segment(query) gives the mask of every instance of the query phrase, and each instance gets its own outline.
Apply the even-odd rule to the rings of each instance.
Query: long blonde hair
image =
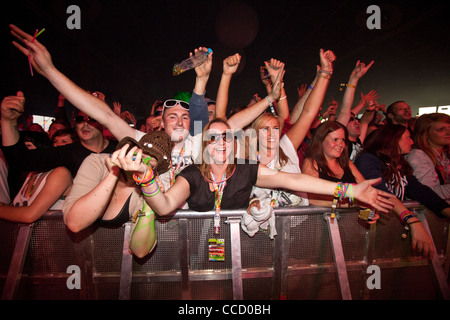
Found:
[[[429,134],[432,124],[436,122],[443,122],[449,124],[450,122],[450,116],[446,114],[440,113],[433,113],[429,114],[425,114],[419,117],[416,121],[412,138],[414,142],[414,147],[423,151],[429,156],[435,166],[438,167],[438,162],[435,153],[431,147],[429,141]],[[446,152],[450,152],[448,146],[444,148]]]
[[[269,121],[273,119],[275,119],[278,123],[279,121],[278,117],[277,117],[270,113],[266,112],[263,112],[259,117],[254,120],[251,126],[251,130],[252,128],[256,133],[256,135],[259,142],[259,132],[262,127]],[[289,161],[289,159],[280,147],[278,151],[279,159],[279,164],[281,168],[285,166]],[[259,152],[259,143],[257,143],[258,149]],[[281,138],[281,134],[280,132],[280,136]]]

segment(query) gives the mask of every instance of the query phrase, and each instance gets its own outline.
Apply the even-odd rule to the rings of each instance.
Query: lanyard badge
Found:
[[[225,187],[226,183],[226,174],[223,175],[222,180],[218,183],[214,175],[211,170],[211,175],[213,179],[213,183],[215,194],[215,206],[214,227],[214,234],[217,235],[219,234],[220,222],[220,215],[221,203],[223,195],[223,191]]]

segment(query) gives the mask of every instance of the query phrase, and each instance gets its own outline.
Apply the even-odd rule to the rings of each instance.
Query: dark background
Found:
[[[171,72],[173,64],[187,58],[190,52],[200,46],[211,47],[214,52],[213,70],[208,83],[206,96],[215,99],[222,70],[222,59],[237,52],[242,55],[241,65],[231,84],[228,110],[247,103],[256,92],[263,98],[266,94],[259,77],[259,68],[264,61],[273,57],[286,63],[285,86],[291,108],[297,100],[297,86],[312,81],[319,61],[319,48],[330,49],[336,53],[335,73],[329,87],[324,105],[333,98],[341,102],[340,84],[345,83],[358,60],[368,63],[374,59],[374,64],[358,85],[356,101],[361,93],[375,89],[380,96],[379,101],[387,105],[397,100],[405,100],[412,106],[414,116],[420,106],[450,105],[450,22],[450,10],[446,10],[445,2],[421,2],[401,1],[393,2],[351,1],[164,1],[28,1],[18,0],[2,5],[0,35],[2,52],[1,67],[1,97],[23,90],[27,99],[27,109],[29,113],[52,116],[59,94],[47,80],[37,73],[31,77],[27,58],[11,45],[13,38],[9,33],[9,24],[13,23],[32,35],[36,29],[47,28],[38,38],[48,49],[57,68],[85,90],[104,92],[109,106],[114,101],[120,102],[123,110],[129,110],[139,118],[147,116],[154,100],[171,98],[178,90],[192,92],[196,73],[192,70],[174,78]],[[381,9],[382,17],[381,30],[369,30],[365,24],[369,16],[366,11],[370,4],[377,4]],[[65,23],[70,16],[65,9],[73,3],[81,8],[81,30],[69,30]]]

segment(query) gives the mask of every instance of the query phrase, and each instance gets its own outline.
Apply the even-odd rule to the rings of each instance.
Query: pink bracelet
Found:
[[[403,211],[400,215],[400,219],[403,220],[404,216],[403,218],[404,215],[410,213],[408,214],[412,214],[412,212],[408,210]]]

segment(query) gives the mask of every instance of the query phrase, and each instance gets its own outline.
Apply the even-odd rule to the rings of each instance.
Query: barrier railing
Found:
[[[437,217],[415,202],[405,202],[406,206],[416,212],[433,237],[436,253],[432,260],[413,254],[409,237],[402,240],[403,226],[394,214],[386,214],[375,224],[370,225],[358,218],[357,208],[339,209],[335,218],[331,218],[328,209],[314,206],[276,208],[276,236],[273,241],[263,229],[251,238],[241,229],[240,222],[243,211],[222,210],[220,234],[225,244],[225,261],[208,261],[208,239],[215,238],[213,231],[213,212],[204,213],[181,210],[169,218],[157,218],[156,225],[158,243],[154,251],[142,259],[132,256],[128,249],[131,221],[118,228],[98,228],[94,226],[76,234],[71,233],[63,224],[61,211],[50,211],[34,224],[16,224],[0,220],[1,247],[0,254],[0,287],[3,299],[195,299],[276,300],[280,299],[303,300],[354,299],[358,300],[395,299],[449,299],[449,243],[448,222]]]

